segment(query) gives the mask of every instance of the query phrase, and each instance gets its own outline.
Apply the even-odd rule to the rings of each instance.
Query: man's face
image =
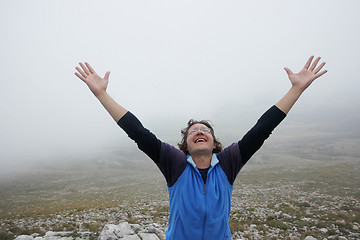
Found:
[[[188,131],[187,141],[187,149],[190,155],[195,155],[199,153],[211,154],[216,145],[215,146],[213,135],[212,137],[211,131],[206,125],[199,123],[192,125]]]

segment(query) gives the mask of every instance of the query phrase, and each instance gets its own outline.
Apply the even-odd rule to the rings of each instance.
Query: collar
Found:
[[[210,168],[215,166],[219,161],[217,158],[216,154],[214,153],[213,153],[211,161],[211,166]],[[195,168],[197,168],[197,167],[194,161],[190,155],[188,153],[187,157],[187,161]]]

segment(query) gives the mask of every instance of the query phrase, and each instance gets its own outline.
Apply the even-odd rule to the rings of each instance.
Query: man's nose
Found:
[[[200,129],[199,128],[196,132],[196,135],[203,135],[203,131]]]

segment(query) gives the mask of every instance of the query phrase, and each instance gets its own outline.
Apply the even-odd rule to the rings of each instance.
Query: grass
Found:
[[[236,183],[239,187],[234,189],[233,197],[236,201],[233,205],[230,221],[231,232],[248,232],[250,224],[257,224],[256,228],[263,237],[271,238],[268,233],[273,227],[284,240],[296,227],[302,239],[309,235],[319,238],[323,238],[337,235],[348,236],[350,232],[359,233],[358,229],[354,228],[354,224],[359,227],[360,219],[359,207],[360,203],[360,192],[359,159],[340,161],[333,161],[329,163],[316,162],[290,157],[291,164],[284,163],[285,159],[278,158],[276,165],[249,166],[249,168],[244,170],[245,174],[240,174]],[[338,231],[332,230],[333,225]],[[328,229],[325,233],[322,229]]]
[[[153,170],[137,172],[115,168],[105,168],[103,169],[80,169],[55,171],[48,175],[44,174],[40,177],[35,174],[14,181],[2,182],[0,186],[0,240],[12,239],[17,235],[37,233],[42,235],[47,231],[70,231],[75,234],[80,230],[93,232],[97,234],[107,222],[118,223],[122,221],[133,223],[154,222],[166,227],[168,215],[167,190],[165,182],[159,171],[154,174]],[[232,210],[229,222],[232,233],[242,232],[250,238],[250,225],[255,223],[258,233],[268,239],[276,239],[271,235],[275,232],[285,240],[295,227],[301,238],[309,235],[319,238],[323,238],[336,235],[348,236],[350,232],[360,233],[353,226],[360,223],[360,177],[359,172],[360,162],[358,158],[344,158],[325,163],[288,155],[270,155],[271,163],[253,164],[246,165],[236,180],[233,195]],[[64,220],[62,224],[50,224],[60,215]],[[40,223],[38,227],[26,228],[30,223]],[[319,231],[326,227],[327,232]],[[330,226],[336,226],[337,232]],[[23,225],[18,224],[21,219]],[[81,226],[75,222],[82,222]]]

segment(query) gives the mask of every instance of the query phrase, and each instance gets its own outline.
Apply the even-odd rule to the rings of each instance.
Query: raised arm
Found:
[[[327,70],[321,71],[326,62],[322,62],[319,66],[320,57],[318,57],[312,62],[314,57],[312,55],[306,63],[303,69],[298,73],[294,73],[288,68],[284,68],[287,73],[292,85],[291,89],[290,89],[278,103],[275,105],[286,114],[287,114],[301,95],[305,90],[313,81],[327,72]]]
[[[172,186],[182,172],[186,165],[186,158],[185,154],[167,144],[161,142],[156,136],[143,126],[139,120],[135,116],[113,100],[106,92],[110,72],[106,72],[105,77],[101,79],[89,64],[85,62],[86,63],[80,63],[80,67],[76,67],[77,72],[75,74],[78,78],[85,82],[95,96],[101,103],[117,123],[128,135],[131,139],[135,141],[139,148],[141,150],[151,158],[157,165],[165,177],[169,186]],[[171,149],[163,159],[171,159],[168,161],[161,161],[160,155],[162,146]]]
[[[80,63],[80,67],[76,67],[77,72],[75,74],[78,78],[85,82],[90,89],[109,113],[112,117],[117,123],[128,135],[131,139],[135,141],[140,149],[153,159],[155,163],[159,163],[159,158],[161,145],[161,141],[156,138],[156,136],[143,126],[139,120],[130,112],[117,103],[107,94],[106,90],[108,85],[108,81],[110,72],[106,72],[104,78],[99,77],[93,69],[89,64],[85,62],[86,63]]]
[[[85,64],[80,62],[80,67],[76,67],[77,72],[75,74],[78,78],[85,82],[95,96],[100,102],[108,112],[114,120],[114,121],[118,122],[127,112],[127,110],[117,103],[106,91],[108,85],[108,81],[110,72],[106,72],[104,78],[101,78],[93,69],[89,64],[85,62]]]

